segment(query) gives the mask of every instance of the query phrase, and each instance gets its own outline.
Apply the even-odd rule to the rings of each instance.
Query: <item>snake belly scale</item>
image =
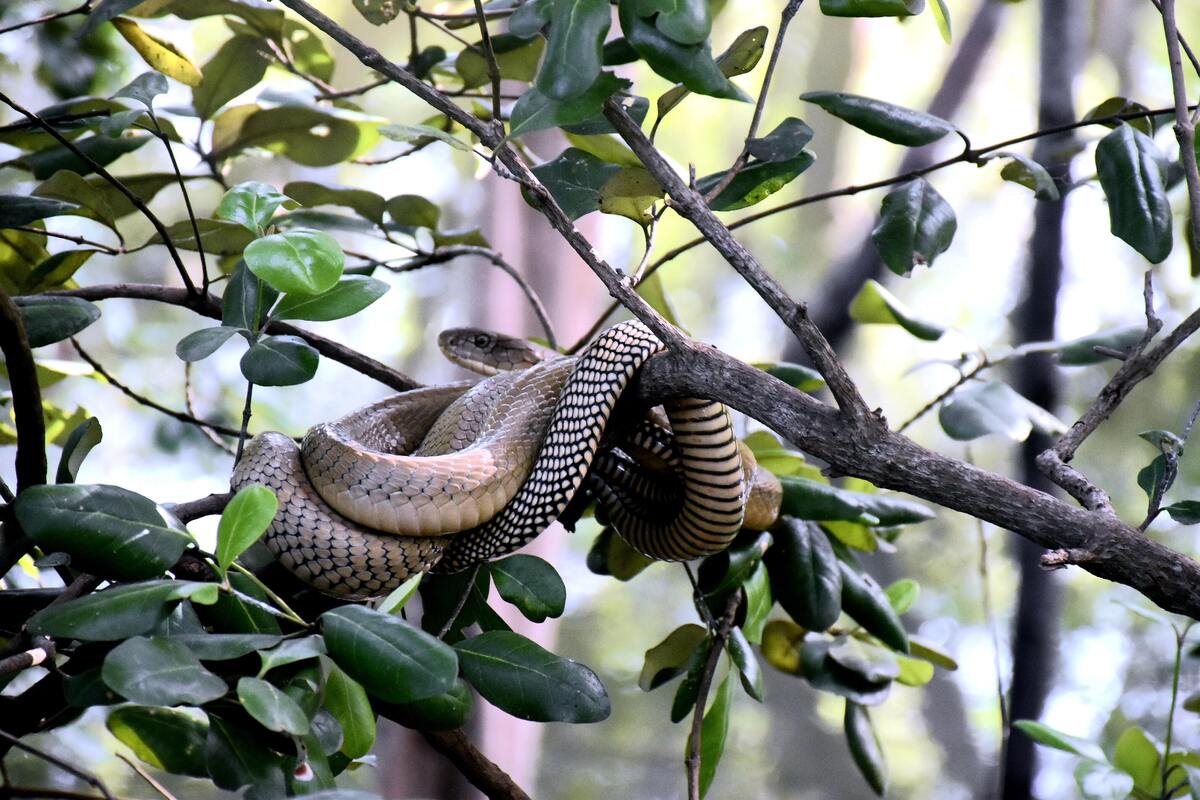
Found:
[[[234,489],[260,482],[280,495],[280,510],[265,537],[266,544],[290,570],[322,591],[354,599],[382,595],[419,570],[451,572],[513,552],[541,533],[566,507],[586,479],[617,401],[641,364],[663,346],[640,322],[628,321],[604,331],[579,357],[555,357],[517,373],[502,373],[479,383],[408,391],[309,431],[302,452],[283,434],[262,434],[250,442],[230,481]],[[663,404],[676,439],[683,500],[676,515],[646,523],[631,544],[654,558],[676,560],[717,552],[729,544],[742,526],[747,481],[725,407],[709,401],[682,399]],[[379,529],[400,517],[390,508],[361,508],[389,504],[395,499],[424,510],[412,515],[420,525],[390,524],[398,533]],[[470,472],[468,458],[498,459],[512,459],[486,475]],[[480,418],[464,426],[463,415],[478,414]],[[374,484],[363,487],[357,477],[366,474]],[[451,470],[430,476],[448,462]]]

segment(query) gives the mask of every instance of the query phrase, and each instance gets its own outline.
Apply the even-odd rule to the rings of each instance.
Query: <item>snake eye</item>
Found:
[[[473,343],[477,348],[486,349],[490,347],[492,343],[492,337],[483,333],[479,333],[474,336]]]

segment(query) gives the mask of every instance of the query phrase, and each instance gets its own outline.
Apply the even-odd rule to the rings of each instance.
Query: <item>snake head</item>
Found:
[[[471,327],[445,329],[440,333],[438,339],[439,348],[450,361],[480,374],[492,375],[502,371],[525,369],[544,360],[548,352],[528,340]]]

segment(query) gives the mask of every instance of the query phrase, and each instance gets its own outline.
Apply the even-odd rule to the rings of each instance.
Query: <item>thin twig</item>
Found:
[[[687,776],[689,800],[699,800],[700,794],[701,743],[704,714],[708,696],[716,669],[733,624],[741,597],[741,590],[735,590],[728,598],[725,609],[717,629],[713,632],[711,646],[698,685],[692,722],[689,748],[685,761]]]
[[[110,384],[125,395],[139,404],[159,412],[178,421],[209,431],[232,437],[239,436],[238,430],[222,425],[206,421],[189,414],[171,409],[133,390],[119,380],[81,346],[75,337],[70,337],[69,341],[78,354],[100,375]]]
[[[1177,32],[1178,42],[1188,57],[1196,74],[1200,77],[1200,60],[1182,34]],[[1159,12],[1162,13],[1162,6],[1160,0],[1150,0]]]
[[[101,780],[94,775],[48,753],[24,742],[1,729],[0,736],[11,745],[27,752],[57,767],[94,787],[108,800],[116,800],[112,794]]]
[[[194,397],[193,384],[191,379],[193,362],[184,362],[184,400],[186,413],[194,418],[198,419],[194,406]],[[236,450],[223,439],[211,428],[206,424],[200,426],[200,430],[211,443],[231,456],[236,455]]]
[[[1007,358],[990,361],[985,353],[979,363],[973,368],[965,372],[960,372],[957,380],[937,396],[924,405],[896,429],[897,433],[902,433],[926,414],[946,400],[961,387],[984,371],[1007,362]]]
[[[135,772],[161,796],[166,800],[177,800],[173,794],[142,767],[134,761],[121,753],[116,753],[117,757],[124,762]]]
[[[248,428],[252,413],[252,399],[254,383],[251,381],[247,381],[247,385],[241,423],[235,456],[235,464],[240,462],[247,436]]]
[[[481,0],[474,0],[477,18],[492,91],[492,105],[493,119],[496,124],[502,126],[501,95],[501,76]]]
[[[19,225],[17,226],[5,226],[9,230],[15,230],[64,240],[80,245],[90,246],[108,255],[119,255],[128,252],[122,247],[116,248],[79,236],[61,233],[45,229]]]
[[[59,19],[75,15],[84,14],[89,13],[94,0],[86,0],[79,6],[65,11],[48,14],[37,18],[14,24],[0,29],[0,35],[31,26],[43,24]]]
[[[0,101],[33,121],[60,144],[81,160],[94,172],[110,184],[128,200],[153,226],[166,247],[186,289],[191,294],[195,294],[197,290],[188,273],[180,255],[165,226],[140,198],[119,180],[110,174],[106,169],[60,133],[55,127],[0,92]]]
[[[1180,35],[1178,31],[1175,13],[1175,0],[1160,0],[1159,4],[1166,42],[1174,101],[1175,121],[1174,130],[1181,149],[1180,155],[1185,175],[1189,201],[1191,239],[1195,247],[1200,247],[1200,170],[1197,165],[1195,124],[1188,110],[1187,90],[1180,51]]]
[[[210,282],[205,253],[196,216],[190,200],[190,196],[187,190],[186,183],[174,154],[170,139],[163,132],[152,109],[147,108],[157,136],[163,143],[166,150],[180,189],[196,243],[196,247],[202,270],[202,292],[207,292]]]

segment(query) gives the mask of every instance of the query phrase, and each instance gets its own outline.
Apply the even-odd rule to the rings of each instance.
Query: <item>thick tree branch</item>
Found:
[[[605,102],[605,114],[617,132],[668,194],[675,209],[692,223],[724,258],[750,285],[798,338],[829,387],[843,413],[858,426],[867,427],[878,423],[826,340],[809,318],[806,306],[791,299],[778,282],[766,272],[745,246],[740,243],[710,209],[702,196],[683,181],[619,103],[611,99]]]
[[[105,284],[70,290],[63,290],[45,293],[51,295],[72,296],[94,301],[116,298],[148,300],[187,308],[200,315],[218,320],[222,318],[221,301],[212,295],[189,294],[186,290],[152,284]],[[420,387],[420,383],[398,371],[343,345],[309,331],[281,322],[272,321],[265,328],[266,332],[299,336],[315,348],[320,354],[399,391]]]
[[[491,800],[530,800],[529,795],[506,773],[479,751],[460,728],[449,731],[422,731],[422,735],[431,746],[453,763],[470,783],[482,792]]]
[[[647,403],[673,396],[694,396],[722,401],[767,425],[806,452],[827,462],[835,471],[865,479],[880,487],[896,490],[987,521],[1014,532],[1047,549],[1070,550],[1073,562],[1096,576],[1134,588],[1166,610],[1200,618],[1200,563],[1149,538],[1134,528],[1106,514],[1095,513],[1000,476],[927,450],[901,435],[882,428],[874,428],[868,436],[848,436],[844,419],[833,409],[758,370],[711,347],[693,341],[686,350],[654,357],[640,371],[637,389]]]

